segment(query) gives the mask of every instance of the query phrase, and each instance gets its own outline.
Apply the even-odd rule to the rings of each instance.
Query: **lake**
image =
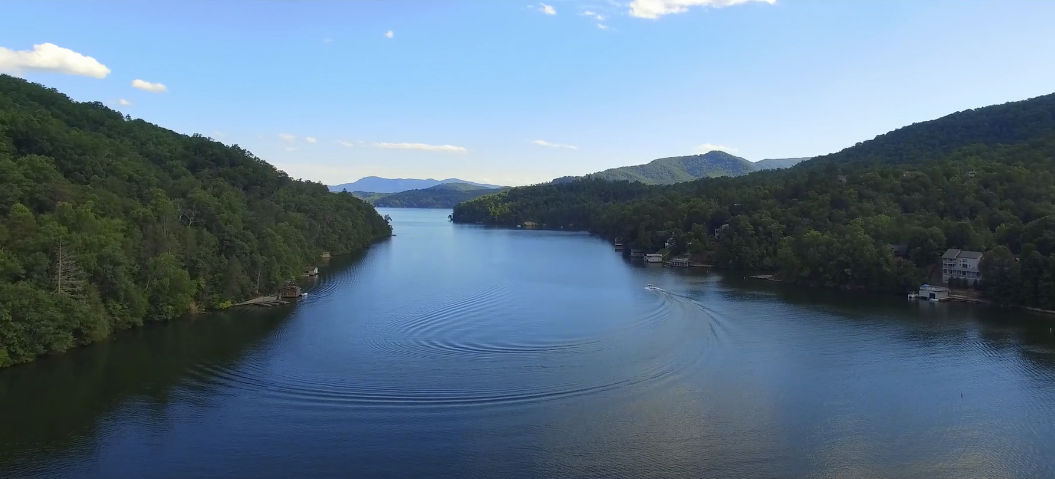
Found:
[[[448,223],[448,210],[389,209],[396,235],[356,258],[335,259],[316,279],[304,282],[309,296],[289,307],[232,310],[144,328],[97,345],[0,372],[0,478],[295,478],[380,477],[403,478],[754,478],[795,477],[1004,478],[1055,477],[1055,323],[1048,316],[962,304],[914,302],[899,296],[816,290],[749,279],[740,274],[645,265],[622,258],[607,242],[581,233],[496,229]]]

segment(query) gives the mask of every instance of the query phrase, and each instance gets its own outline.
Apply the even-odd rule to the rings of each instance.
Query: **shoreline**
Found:
[[[989,306],[990,307],[1023,310],[1053,316],[1055,316],[1055,310],[1049,310],[1027,306],[1004,306],[994,305],[991,300],[956,294],[949,294],[948,301]],[[809,287],[817,287],[812,285],[789,282],[776,278],[774,274],[758,274],[754,275],[749,275],[748,278],[757,279],[771,282],[797,285]],[[851,290],[855,288],[843,287],[836,287],[836,289]]]

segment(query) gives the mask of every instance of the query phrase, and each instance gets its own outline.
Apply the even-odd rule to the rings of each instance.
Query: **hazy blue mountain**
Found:
[[[376,193],[395,193],[412,190],[424,189],[443,184],[457,183],[470,185],[482,188],[499,188],[501,186],[476,183],[454,178],[439,180],[431,179],[392,179],[373,176],[368,176],[351,183],[329,186],[330,191],[339,192],[343,190]]]
[[[810,157],[803,157],[801,158],[768,159],[764,159],[754,163],[757,170],[765,170],[789,168],[803,161],[811,159]]]

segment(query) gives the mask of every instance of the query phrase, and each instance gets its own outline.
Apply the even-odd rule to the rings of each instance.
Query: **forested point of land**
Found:
[[[834,287],[898,291],[912,290],[931,277],[948,247],[984,252],[981,289],[996,303],[1055,309],[1055,94],[1027,100],[960,112],[935,120],[911,125],[835,153],[805,161],[789,169],[757,172],[734,178],[710,178],[667,186],[586,178],[519,188],[459,204],[452,215],[455,222],[511,226],[531,222],[550,228],[586,230],[649,252],[692,255],[696,260],[727,268],[773,271],[781,280]],[[905,245],[907,256],[896,256],[893,245]]]
[[[0,74],[0,367],[31,361],[40,355],[67,350],[149,322],[165,321],[187,313],[220,308],[261,293],[270,293],[315,263],[324,251],[336,256],[361,250],[375,241],[391,235],[391,228],[373,207],[347,193],[332,194],[324,184],[296,180],[236,145],[228,146],[199,135],[183,135],[119,113],[98,102],[79,103],[52,89]]]

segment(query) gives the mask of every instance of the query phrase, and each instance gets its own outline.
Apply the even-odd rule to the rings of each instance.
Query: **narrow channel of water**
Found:
[[[932,478],[1055,477],[1055,322],[1041,315],[965,305],[909,302],[897,297],[805,289],[712,272],[679,270],[625,261],[605,243],[586,234],[492,229],[448,223],[449,210],[391,210],[397,235],[358,258],[338,259],[308,286],[309,296],[295,306],[211,314],[122,335],[111,341],[29,365],[0,371],[0,477],[272,478],[379,477],[526,478],[547,477],[663,478],[875,477]]]

